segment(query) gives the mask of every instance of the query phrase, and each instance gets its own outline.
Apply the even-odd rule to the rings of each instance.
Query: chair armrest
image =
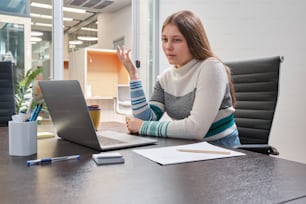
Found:
[[[123,106],[130,107],[131,107],[131,101],[119,101],[118,99],[118,104]]]
[[[235,148],[239,149],[243,149],[255,152],[264,154],[269,155],[279,155],[279,153],[276,148],[273,147],[267,144],[241,144],[243,145],[235,146]]]

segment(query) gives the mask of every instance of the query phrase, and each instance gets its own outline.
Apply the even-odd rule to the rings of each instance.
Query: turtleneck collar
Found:
[[[194,66],[198,61],[199,60],[193,59],[191,60],[186,64],[178,68],[177,69],[174,65],[172,70],[175,75],[183,75],[189,71],[190,71],[190,68]]]

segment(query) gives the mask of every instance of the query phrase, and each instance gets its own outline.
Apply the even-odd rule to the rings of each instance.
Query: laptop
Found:
[[[134,136],[127,133],[123,133],[112,131],[96,131],[92,122],[84,96],[80,85],[77,80],[43,80],[38,82],[50,115],[54,125],[57,131],[57,135],[63,139],[81,145],[100,151],[105,151],[140,146],[154,144],[158,141],[156,139]]]

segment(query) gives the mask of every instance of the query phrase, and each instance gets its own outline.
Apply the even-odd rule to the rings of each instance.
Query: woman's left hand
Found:
[[[127,50],[123,47],[125,46],[118,46],[117,49],[117,54],[119,59],[126,69],[129,74],[131,80],[138,80],[139,74],[138,75],[138,70],[133,63],[131,57],[131,50]]]
[[[139,133],[139,131],[143,123],[143,120],[137,118],[127,117],[126,116],[126,121],[127,129],[128,129],[130,133],[135,134]]]

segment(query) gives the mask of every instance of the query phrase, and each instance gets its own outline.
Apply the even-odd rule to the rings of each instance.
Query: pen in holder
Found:
[[[30,121],[36,121],[39,114],[41,110],[43,105],[41,104],[37,104],[30,118]]]
[[[21,122],[13,121],[9,121],[9,155],[16,156],[26,156],[34,154],[38,153],[37,152],[37,121]]]

